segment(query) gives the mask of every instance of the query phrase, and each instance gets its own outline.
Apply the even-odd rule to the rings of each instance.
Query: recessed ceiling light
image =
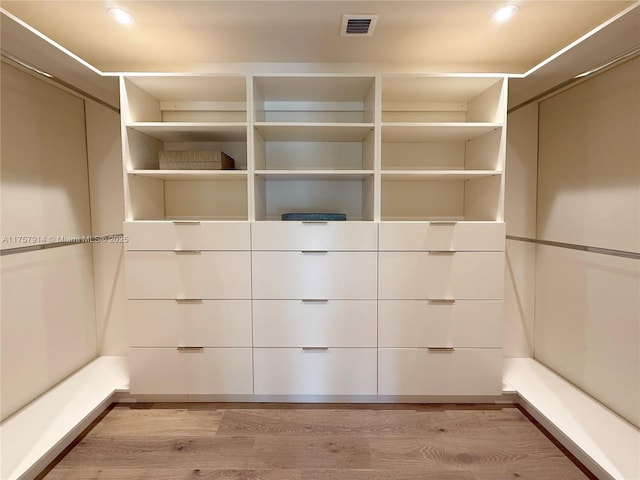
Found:
[[[120,23],[126,25],[132,24],[134,21],[133,15],[126,11],[120,8],[113,7],[108,9],[108,12],[110,16]]]
[[[503,22],[511,18],[519,9],[518,5],[514,4],[509,4],[500,8],[493,13],[492,19],[497,22]]]

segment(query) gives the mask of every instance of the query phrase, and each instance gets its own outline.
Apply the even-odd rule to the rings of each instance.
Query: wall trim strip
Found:
[[[509,235],[506,235],[506,239],[531,243],[562,248],[584,251],[601,254],[620,257],[629,258],[640,260],[640,252],[635,252],[611,249],[560,242],[536,239]]]
[[[124,233],[101,236],[84,236],[68,237],[71,239],[64,241],[30,245],[21,247],[4,248],[0,250],[0,256],[10,255],[35,251],[82,244],[93,243],[125,243]]]

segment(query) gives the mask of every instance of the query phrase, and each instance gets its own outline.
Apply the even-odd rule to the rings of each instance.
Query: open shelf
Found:
[[[503,174],[500,170],[436,170],[432,171],[424,170],[387,170],[382,172],[382,180],[405,181],[430,180],[467,180],[494,176]]]
[[[246,141],[247,130],[246,123],[197,122],[129,122],[126,126],[139,132],[157,139],[163,142],[204,142],[202,141],[215,142],[223,141],[230,142],[239,142]]]
[[[135,122],[247,122],[246,89],[246,77],[237,75],[142,75],[125,77],[121,84],[123,117],[126,123]]]
[[[341,171],[333,170],[258,170],[254,172],[256,176],[272,180],[363,180],[374,175],[374,170],[345,170]]]
[[[374,125],[367,123],[359,123],[355,124],[349,123],[286,123],[282,122],[274,123],[259,122],[254,124],[257,131],[265,141],[296,141],[351,142],[361,142],[374,130]]]
[[[128,174],[164,180],[204,180],[231,181],[246,180],[247,176],[247,171],[237,170],[130,170]]]
[[[339,123],[374,123],[375,76],[327,75],[300,75],[298,76],[254,76],[254,109],[256,122],[284,122]]]
[[[382,123],[382,141],[393,143],[436,142],[461,142],[473,140],[494,130],[503,128],[501,123],[478,122],[470,123],[442,122],[437,122],[433,123]]]
[[[441,220],[477,221],[501,221],[501,175],[488,175],[468,176],[464,174],[456,176],[446,173],[442,175],[419,172],[415,175],[401,173],[388,175],[383,173],[381,185],[381,220],[413,220],[418,221]]]
[[[333,172],[317,173],[302,172],[298,173],[286,172],[282,178],[279,171],[273,177],[269,175],[256,175],[255,182],[256,220],[281,220],[281,213],[294,212],[316,213],[321,212],[333,212],[346,214],[348,221],[373,220],[373,197],[374,175],[361,172],[340,174]]]
[[[138,171],[129,173],[128,178],[130,200],[131,200],[129,220],[167,220],[184,219],[207,220],[248,220],[247,172],[229,172],[197,173],[193,175],[186,171],[167,172],[169,171],[153,172],[146,176]]]
[[[417,122],[477,122],[502,123],[505,118],[506,95],[505,82],[502,77],[479,76],[411,75],[387,75],[382,77],[382,119],[383,123],[392,122],[410,123]]]

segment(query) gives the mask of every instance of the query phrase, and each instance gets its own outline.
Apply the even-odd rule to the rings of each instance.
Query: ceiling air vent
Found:
[[[341,30],[341,36],[372,36],[378,17],[377,15],[353,15],[345,14],[343,16]]]

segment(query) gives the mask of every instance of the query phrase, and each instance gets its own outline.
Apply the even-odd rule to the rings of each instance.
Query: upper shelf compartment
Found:
[[[254,91],[255,121],[259,123],[266,122],[273,122],[281,124],[294,123],[335,123],[374,124],[375,76],[303,76],[254,76]]]
[[[413,75],[395,76],[390,75],[382,77],[382,124],[395,123],[438,123],[442,124],[453,123],[480,123],[503,124],[506,101],[506,82],[503,77],[436,76]]]
[[[246,94],[246,76],[208,75],[176,76],[159,76],[132,76],[123,78],[121,86],[122,96],[122,110],[126,124],[142,122],[163,122],[170,123],[183,122],[206,123],[230,123],[247,121]]]

